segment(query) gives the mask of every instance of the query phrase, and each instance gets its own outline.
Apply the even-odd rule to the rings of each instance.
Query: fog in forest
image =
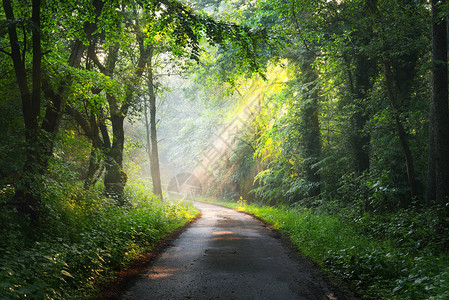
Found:
[[[201,165],[211,169],[209,162],[206,158],[209,148],[217,148],[220,157],[225,151],[219,141],[230,138],[222,133],[227,123],[225,110],[233,104],[228,102],[214,103],[204,95],[191,78],[175,75],[171,76],[161,76],[161,82],[157,94],[157,120],[159,152],[161,179],[164,191],[167,191],[170,181],[177,175],[183,173],[196,173]],[[142,116],[127,124],[126,128],[129,138],[128,142],[134,146],[130,149],[127,157],[130,169],[134,169],[136,175],[151,181],[151,175],[147,149],[145,143],[145,127]]]

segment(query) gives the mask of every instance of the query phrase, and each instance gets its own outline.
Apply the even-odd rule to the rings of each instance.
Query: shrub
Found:
[[[42,299],[52,299],[83,298],[88,294],[93,294],[97,283],[113,276],[114,272],[124,267],[133,259],[152,248],[156,242],[196,215],[197,211],[190,204],[179,202],[164,202],[150,193],[148,187],[141,183],[132,183],[127,187],[128,205],[120,208],[107,199],[103,198],[99,191],[85,191],[79,186],[54,186],[47,194],[43,204],[44,210],[40,227],[34,230],[30,239],[30,232],[23,232],[15,210],[2,210],[1,215],[2,225],[0,232],[2,239],[0,243],[0,298],[19,299],[26,297]]]

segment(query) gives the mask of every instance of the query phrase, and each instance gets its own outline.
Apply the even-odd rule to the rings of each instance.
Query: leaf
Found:
[[[65,270],[61,270],[61,274],[68,277],[73,278],[74,278],[69,272]]]

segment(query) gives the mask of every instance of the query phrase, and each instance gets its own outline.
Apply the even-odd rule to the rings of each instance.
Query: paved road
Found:
[[[245,214],[230,209],[208,204],[197,203],[196,205],[202,212],[202,217],[184,232],[180,236],[140,277],[131,288],[122,295],[121,299],[262,299],[308,299],[312,300],[325,299],[334,299],[332,291],[319,277],[310,273],[310,267],[305,267],[291,250],[275,237],[274,233],[266,228],[261,222]]]

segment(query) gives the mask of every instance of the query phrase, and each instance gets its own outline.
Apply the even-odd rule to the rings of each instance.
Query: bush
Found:
[[[44,210],[41,226],[33,231],[31,239],[28,232],[24,232],[17,220],[18,216],[14,210],[2,210],[1,215],[2,225],[0,232],[2,239],[0,243],[0,298],[19,299],[26,297],[42,299],[53,299],[82,298],[95,292],[96,284],[112,276],[118,270],[143,253],[150,250],[156,242],[195,216],[197,212],[192,205],[184,203],[163,202],[149,192],[148,185],[131,183],[127,188],[129,204],[125,207],[118,207],[112,202],[102,197],[98,191],[85,191],[79,186],[54,187],[47,195],[43,203]]]

